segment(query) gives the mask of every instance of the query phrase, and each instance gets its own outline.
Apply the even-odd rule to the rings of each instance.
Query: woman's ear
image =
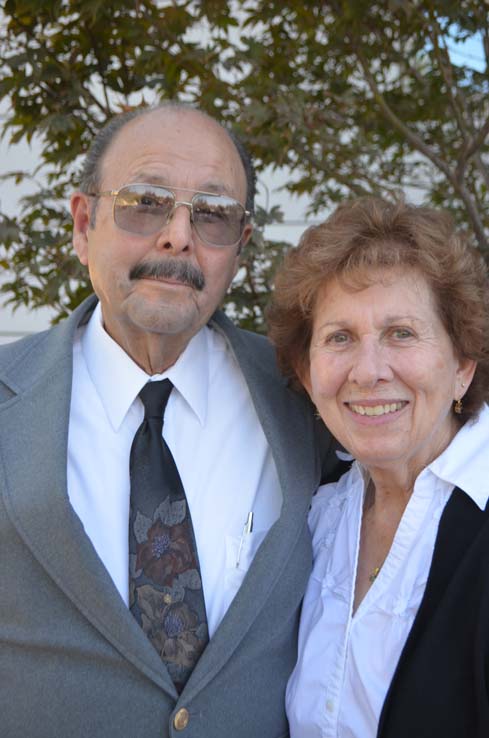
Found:
[[[478,362],[472,359],[464,358],[459,361],[459,367],[457,371],[457,393],[456,400],[461,400],[467,391],[473,379]]]
[[[310,367],[308,359],[304,359],[300,364],[298,364],[294,367],[297,377],[311,398],[311,393],[312,387],[310,377]]]

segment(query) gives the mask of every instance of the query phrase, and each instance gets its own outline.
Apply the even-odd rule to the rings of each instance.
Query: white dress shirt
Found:
[[[95,549],[124,601],[128,605],[128,530],[130,489],[129,458],[132,441],[144,415],[143,406],[138,394],[147,381],[169,377],[174,385],[165,413],[163,434],[178,467],[190,508],[197,545],[210,635],[214,633],[236,593],[263,538],[281,512],[282,496],[275,465],[242,373],[224,338],[217,331],[205,327],[192,339],[176,363],[164,373],[150,378],[103,329],[100,305],[96,306],[89,323],[78,331],[74,345],[73,383],[68,442],[68,492],[70,501]],[[250,511],[254,513],[254,531],[244,539],[237,568],[238,552],[245,522]]]
[[[397,664],[423,596],[431,563],[440,518],[454,488],[459,487],[483,510],[489,497],[489,408],[485,406],[476,422],[465,424],[442,454],[420,473],[395,535],[390,551],[376,579],[354,614],[353,605],[363,503],[369,474],[357,463],[336,483],[321,487],[313,501],[310,516],[315,562],[303,605],[300,630],[298,662],[288,684],[286,699],[291,738],[375,738],[382,706]]]

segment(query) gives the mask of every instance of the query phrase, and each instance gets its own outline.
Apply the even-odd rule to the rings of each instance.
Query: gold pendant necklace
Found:
[[[373,569],[369,577],[369,581],[372,585],[376,579],[381,570],[382,566],[378,566]]]

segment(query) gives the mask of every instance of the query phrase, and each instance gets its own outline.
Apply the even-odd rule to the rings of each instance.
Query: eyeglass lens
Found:
[[[126,231],[142,235],[149,235],[159,230],[167,223],[173,212],[175,201],[174,192],[158,186],[134,184],[121,188],[115,199],[114,208],[114,219],[117,226]],[[191,216],[193,225],[198,236],[208,244],[219,246],[234,245],[240,240],[244,229],[245,211],[241,204],[233,199],[222,195],[202,194],[196,193],[191,200]]]

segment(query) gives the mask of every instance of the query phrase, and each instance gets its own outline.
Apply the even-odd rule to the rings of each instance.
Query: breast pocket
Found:
[[[225,582],[226,589],[235,594],[241,585],[258,549],[266,536],[266,531],[254,531],[243,538],[239,536],[226,535],[226,559]]]

